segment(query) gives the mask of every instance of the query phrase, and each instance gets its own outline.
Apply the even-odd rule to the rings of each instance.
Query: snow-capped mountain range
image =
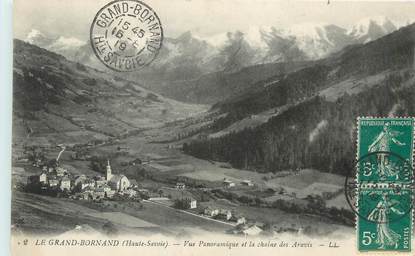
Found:
[[[282,29],[271,26],[265,27],[251,27],[244,31],[237,31],[218,34],[207,37],[196,35],[190,32],[185,33],[176,38],[166,38],[159,56],[150,69],[146,71],[150,76],[161,71],[165,73],[173,72],[179,76],[175,79],[185,79],[195,77],[204,73],[222,70],[232,72],[246,66],[263,63],[312,60],[323,58],[336,51],[350,44],[365,43],[369,42],[394,31],[401,26],[384,17],[371,17],[359,21],[349,29],[326,23],[314,23],[298,24]],[[25,41],[60,54],[71,60],[80,62],[101,69],[105,67],[97,61],[90,48],[89,43],[72,37],[62,37],[52,38],[34,29],[27,36]]]
[[[398,25],[395,25],[392,21],[387,18],[383,16],[378,16],[374,17],[363,19],[357,23],[348,31],[348,35],[361,42],[365,43],[376,39],[384,35],[392,32],[397,29]]]

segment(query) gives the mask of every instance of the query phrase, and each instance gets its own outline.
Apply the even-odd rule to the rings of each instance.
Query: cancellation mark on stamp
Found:
[[[358,123],[358,135],[356,173],[347,177],[353,180],[352,186],[347,186],[349,182],[346,181],[346,191],[347,200],[357,216],[357,235],[358,247],[360,251],[407,251],[411,249],[407,241],[410,240],[411,233],[407,231],[412,229],[413,183],[413,146],[414,122],[413,118],[359,118]]]

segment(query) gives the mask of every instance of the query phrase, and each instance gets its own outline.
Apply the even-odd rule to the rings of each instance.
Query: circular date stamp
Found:
[[[409,161],[392,152],[379,151],[370,153],[357,160],[355,167],[352,172],[348,174],[345,180],[345,193],[347,202],[356,215],[369,222],[381,224],[396,222],[400,220],[412,212],[413,204],[413,170]],[[388,173],[391,175],[386,178],[376,174],[379,173],[377,161],[386,157],[389,160]],[[356,170],[358,170],[358,174],[356,176]]]
[[[150,64],[157,56],[162,46],[163,36],[163,29],[159,18],[154,10],[149,6],[143,2],[136,0],[115,0],[102,7],[95,16],[90,29],[90,39],[91,45],[95,54],[102,63],[109,68],[121,72],[136,71]]]

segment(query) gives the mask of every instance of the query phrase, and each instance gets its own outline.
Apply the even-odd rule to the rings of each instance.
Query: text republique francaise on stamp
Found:
[[[357,155],[358,159],[356,181],[357,187],[357,229],[358,247],[360,251],[411,251],[412,220],[412,197],[413,171],[412,167],[413,159],[413,146],[414,122],[413,118],[358,118],[358,136]]]

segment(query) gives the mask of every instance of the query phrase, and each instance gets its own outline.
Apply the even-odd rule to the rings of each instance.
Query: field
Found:
[[[345,94],[353,95],[368,89],[369,88],[377,85],[387,76],[388,72],[384,72],[378,74],[366,77],[362,79],[358,78],[359,79],[349,79],[336,84],[332,85],[326,89],[320,91],[320,95],[324,97],[328,100],[333,102]]]
[[[19,228],[26,233],[55,234],[59,234],[73,230],[78,225],[87,225],[99,231],[102,231],[103,225],[110,221],[116,228],[124,233],[142,234],[144,232],[155,232],[170,235],[179,234],[191,230],[194,232],[218,232],[223,233],[230,227],[226,225],[208,220],[192,215],[184,214],[178,210],[169,208],[149,202],[120,202],[106,201],[103,203],[96,203],[85,201],[81,201],[31,194],[15,191],[12,201],[12,223],[16,223],[18,219],[22,219],[24,223]]]
[[[121,212],[97,212],[95,213],[88,213],[88,216],[89,215],[96,218],[105,219],[115,224],[120,225],[124,225],[133,228],[154,227],[158,227],[157,225],[147,222],[135,217],[125,214]]]
[[[163,180],[145,179],[135,175],[137,168],[147,168],[159,176],[187,178],[194,181],[207,182],[208,186],[219,186],[223,189],[221,181],[228,179],[236,183],[236,187],[230,190],[240,196],[258,197],[270,202],[281,199],[301,204],[305,202],[288,193],[304,194],[321,193],[338,189],[344,182],[342,177],[313,170],[303,170],[296,174],[289,171],[267,174],[233,168],[227,163],[204,160],[183,154],[180,149],[174,147],[182,142],[157,142],[167,133],[172,136],[179,132],[178,127],[161,127],[153,129],[144,130],[137,135],[116,139],[109,143],[87,149],[90,155],[107,157],[111,162],[113,172],[130,174],[136,179],[140,186],[149,189],[151,193],[157,193],[162,188],[164,196],[171,195],[172,199],[185,197],[193,197],[198,200],[199,210],[205,206],[211,206],[233,210],[251,221],[255,220],[264,223],[270,223],[278,229],[309,227],[313,229],[315,234],[328,234],[345,228],[314,216],[289,213],[275,208],[262,208],[242,205],[222,199],[207,197],[208,202],[200,202],[202,191],[195,189],[182,192],[172,188],[172,184],[163,184]],[[225,233],[231,226],[170,208],[165,205],[147,201],[141,202],[124,202],[106,201],[98,203],[28,194],[16,191],[13,198],[13,212],[14,224],[18,218],[25,219],[21,229],[26,232],[57,234],[72,231],[78,225],[86,225],[101,233],[104,225],[109,221],[124,233],[132,233],[155,232],[169,235],[188,234],[199,234],[210,232]],[[71,159],[72,151],[67,150],[61,155],[60,164],[75,175],[84,174],[93,176],[101,173],[92,170],[89,161]],[[33,167],[28,163],[18,165],[14,168],[13,177],[14,183],[25,183],[27,176],[39,173],[41,169]],[[45,153],[48,159],[55,159],[60,149],[56,147],[47,149]],[[123,166],[122,164],[138,158],[146,162],[141,166]],[[342,202],[340,196],[329,201],[336,206],[341,206]],[[87,133],[67,130],[70,136],[82,136]],[[251,180],[255,185],[251,188],[240,183],[244,180]],[[280,194],[269,189],[277,190],[283,187],[288,194]]]
[[[24,224],[21,224],[21,230],[27,233],[54,234],[59,234],[74,229],[76,225],[87,224],[95,229],[100,230],[106,222],[105,219],[96,218],[88,215],[90,213],[95,213],[98,211],[85,207],[81,206],[69,201],[55,198],[30,194],[14,191],[12,201],[12,223],[15,223],[19,219],[23,220]]]
[[[225,178],[233,181],[239,183],[244,180],[248,179],[252,181],[257,184],[263,184],[264,182],[261,178],[265,175],[254,172],[234,169],[228,169],[219,167],[215,165],[213,165],[203,170],[185,173],[180,175],[187,177],[200,180],[215,181],[221,181],[225,179]]]
[[[287,110],[290,105],[288,104],[281,107],[272,108],[268,110],[262,112],[255,115],[251,115],[241,120],[236,122],[222,130],[218,132],[209,135],[210,138],[215,138],[223,136],[233,132],[236,132],[241,131],[248,128],[254,128],[260,125],[265,123],[271,118],[278,115]]]
[[[345,227],[331,222],[327,219],[312,215],[296,214],[288,213],[278,209],[234,205],[226,200],[218,200],[204,203],[201,203],[201,207],[208,206],[215,208],[231,210],[231,211],[243,216],[249,216],[251,220],[255,220],[256,222],[264,224],[267,223],[274,226],[275,230],[291,228],[296,230],[300,229],[308,228],[312,230],[314,235],[329,235],[340,230],[345,234],[353,232],[352,228]]]
[[[320,183],[331,184],[341,186],[344,184],[344,179],[342,176],[333,174],[318,172],[320,171],[309,169],[304,169],[297,174],[290,176],[279,178],[273,179],[266,182],[270,187],[275,185],[280,186],[284,186],[298,189],[303,188],[311,184],[316,182]]]
[[[273,173],[260,173],[252,171],[230,168],[229,164],[218,162],[205,160],[186,155],[174,148],[167,148],[165,143],[153,143],[144,138],[133,137],[126,140],[122,140],[117,144],[97,148],[97,153],[105,154],[115,150],[118,145],[124,145],[128,147],[129,155],[133,155],[151,161],[146,165],[150,166],[164,174],[187,178],[203,182],[203,181],[216,182],[216,186],[221,185],[221,181],[228,179],[235,182],[236,186],[233,190],[239,194],[265,191],[270,188],[276,191],[284,190],[286,194],[282,195],[276,193],[262,196],[260,194],[259,197],[271,202],[278,199],[291,200],[298,198],[305,198],[309,195],[321,195],[326,192],[333,193],[337,193],[343,189],[344,178],[341,176],[310,169],[305,169],[298,172],[292,172],[288,171]],[[255,186],[248,189],[240,183],[244,180],[251,180]],[[334,206],[344,207],[341,200]]]
[[[187,198],[193,198],[195,197],[189,190],[179,189],[167,187],[163,187],[159,189],[162,191],[163,191],[164,196],[170,196],[172,200],[176,199]]]

